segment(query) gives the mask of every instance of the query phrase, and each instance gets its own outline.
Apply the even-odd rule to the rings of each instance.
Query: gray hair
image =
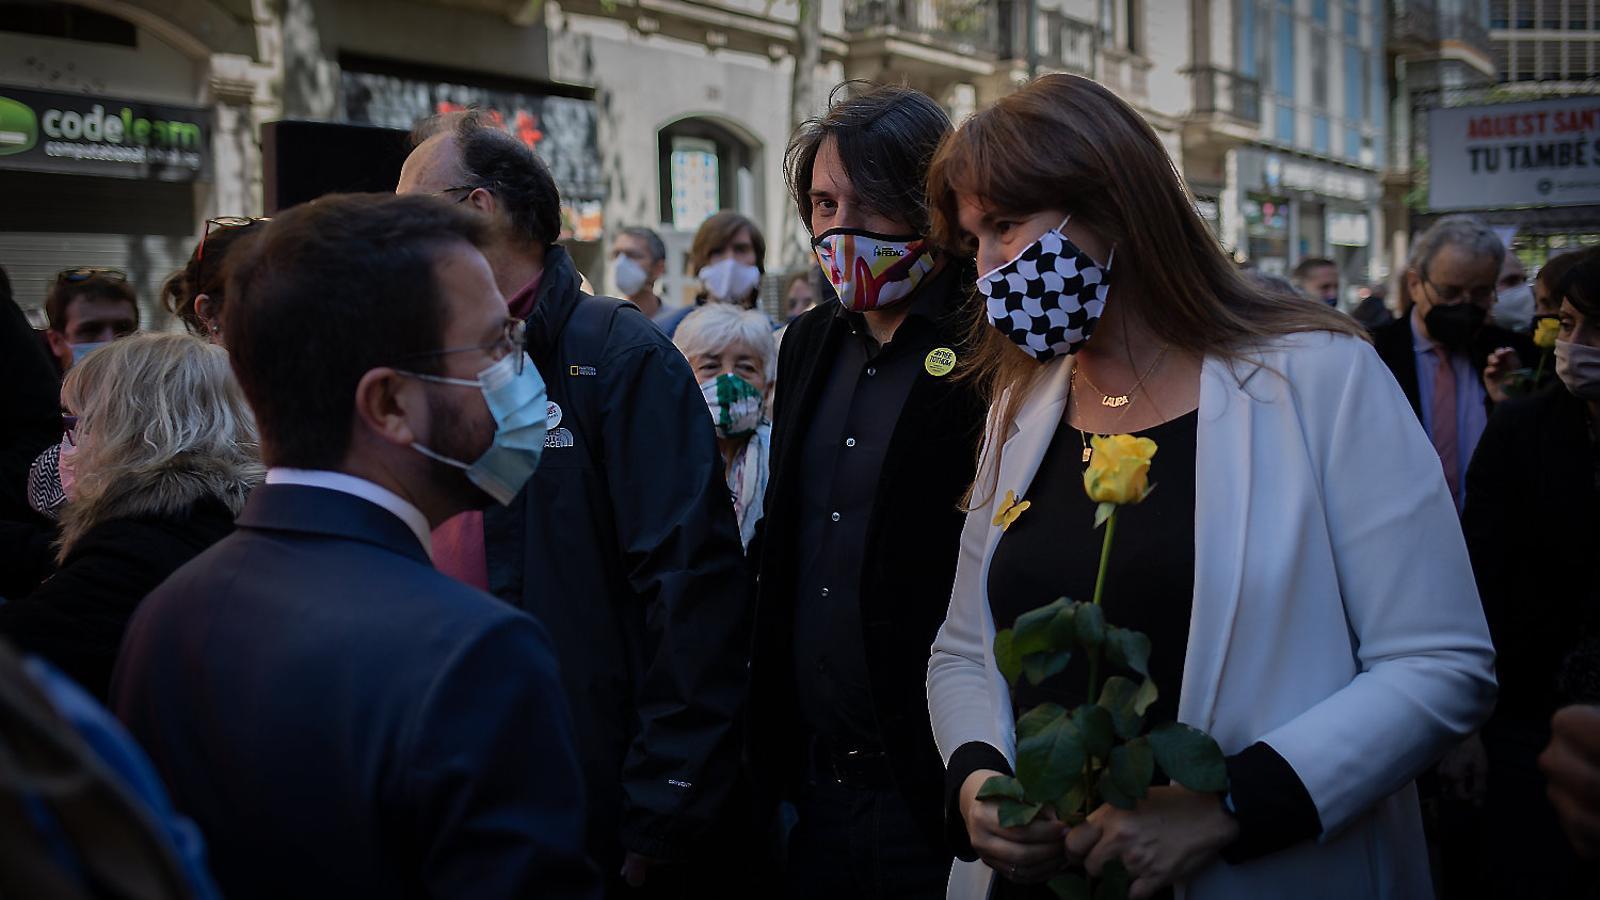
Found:
[[[685,317],[676,330],[672,340],[685,357],[718,353],[735,343],[743,343],[762,358],[763,371],[769,384],[776,378],[777,348],[770,320],[761,311],[720,303],[708,303],[698,308]]]
[[[642,241],[645,245],[652,261],[661,261],[666,259],[667,253],[664,242],[657,232],[647,227],[641,226],[631,226],[620,229],[619,236],[626,236],[636,238]]]
[[[1416,239],[1408,256],[1407,267],[1424,275],[1438,252],[1446,246],[1455,246],[1475,256],[1494,259],[1497,266],[1503,262],[1505,246],[1495,232],[1479,219],[1468,215],[1454,215],[1441,218]]]
[[[231,370],[227,351],[191,335],[145,333],[119,339],[89,355],[68,371],[61,390],[65,404],[78,415],[75,493],[62,514],[61,559],[94,524],[123,516],[175,514],[210,496],[238,514],[251,488],[264,478],[254,417]]]

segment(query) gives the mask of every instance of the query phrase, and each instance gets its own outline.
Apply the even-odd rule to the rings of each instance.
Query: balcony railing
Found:
[[[988,0],[847,0],[845,11],[845,30],[853,34],[883,29],[930,38],[934,41],[963,49],[994,53],[998,44],[998,24],[993,3]]]
[[[1201,114],[1224,114],[1249,125],[1260,125],[1260,88],[1257,80],[1218,67],[1200,67],[1193,70],[1194,100],[1195,112]]]

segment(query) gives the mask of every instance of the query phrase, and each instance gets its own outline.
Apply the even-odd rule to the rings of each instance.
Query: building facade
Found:
[[[604,291],[606,242],[621,227],[646,224],[662,233],[670,254],[664,297],[686,303],[693,285],[684,260],[696,226],[717,208],[743,211],[766,232],[768,274],[812,264],[807,237],[788,197],[780,162],[795,124],[825,107],[831,87],[848,78],[909,84],[939,99],[957,120],[1045,72],[1068,72],[1095,78],[1129,101],[1150,122],[1195,195],[1197,208],[1230,253],[1272,271],[1285,271],[1307,255],[1334,258],[1352,286],[1386,271],[1384,185],[1391,13],[1381,0],[667,0],[78,0],[32,6],[37,14],[0,13],[0,98],[25,94],[40,106],[117,100],[137,117],[192,119],[201,129],[195,165],[107,168],[0,150],[0,190],[25,201],[0,208],[0,263],[12,269],[23,306],[36,305],[55,270],[85,264],[125,267],[150,301],[162,277],[184,261],[209,216],[261,214],[265,209],[261,126],[280,119],[405,128],[418,117],[473,104],[490,110],[550,164],[564,194],[567,244],[596,288]]]

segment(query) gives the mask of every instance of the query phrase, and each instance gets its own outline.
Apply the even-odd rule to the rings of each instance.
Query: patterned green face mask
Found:
[[[723,438],[735,438],[744,437],[754,433],[762,418],[763,399],[760,391],[741,377],[727,372],[712,379],[701,383],[700,387],[709,407],[717,435]]]

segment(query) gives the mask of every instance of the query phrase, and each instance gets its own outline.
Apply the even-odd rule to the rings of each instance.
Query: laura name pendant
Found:
[[[1129,395],[1108,396],[1102,395],[1100,402],[1102,406],[1110,408],[1120,408],[1128,405],[1132,401]]]

